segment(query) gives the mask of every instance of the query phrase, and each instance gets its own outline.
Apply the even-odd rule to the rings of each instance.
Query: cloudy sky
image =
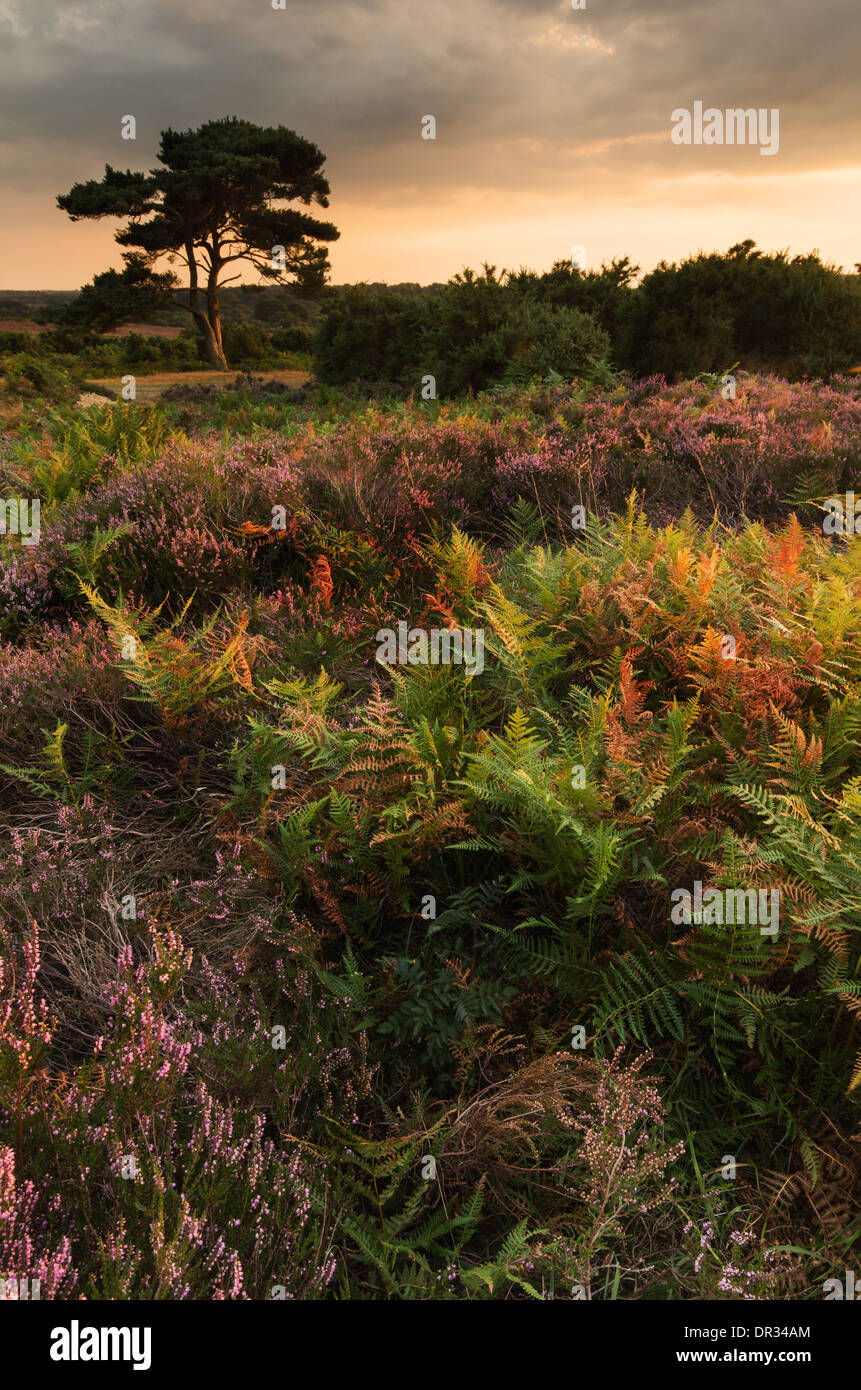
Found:
[[[72,224],[54,201],[76,181],[101,176],[105,164],[142,169],[153,166],[161,128],[185,129],[227,114],[293,128],[325,150],[332,195],[329,214],[342,233],[330,250],[334,282],[444,280],[465,264],[543,268],[582,245],[587,266],[627,253],[641,268],[753,237],[764,249],[814,250],[850,270],[861,257],[861,6],[857,0],[587,0],[582,10],[565,0],[285,0],[285,9],[257,0],[0,0],[0,288],[75,288],[120,259],[111,222]],[[671,113],[699,101],[706,107],[779,109],[779,150],[770,157],[755,146],[674,144]],[[421,139],[422,116],[436,117],[437,139]],[[121,139],[121,121],[136,116],[137,140]]]

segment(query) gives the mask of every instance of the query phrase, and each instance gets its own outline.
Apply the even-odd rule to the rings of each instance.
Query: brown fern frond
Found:
[[[459,957],[450,957],[446,959],[445,963],[454,975],[457,987],[464,990],[469,988],[469,976],[471,972],[470,967],[465,967],[463,963]]]
[[[334,592],[334,588],[329,561],[325,555],[319,553],[312,568],[311,577],[312,586],[318,597],[323,608],[328,608]]]
[[[495,1025],[483,1023],[470,1030],[463,1038],[451,1041],[451,1050],[458,1062],[456,1077],[461,1085],[476,1070],[486,1078],[492,1065],[512,1056],[523,1055],[525,1048],[523,1035],[514,1035]]]
[[[336,896],[327,883],[317,875],[305,873],[304,878],[305,885],[318,903],[327,919],[343,933],[347,933],[348,928]]]
[[[799,1220],[798,1204],[802,1199],[813,1216],[818,1231],[829,1241],[844,1234],[857,1208],[861,1186],[861,1136],[846,1137],[826,1114],[821,1114],[811,1130],[799,1140],[798,1155],[795,1165],[788,1172],[760,1171],[758,1178],[759,1188],[769,1200],[769,1216],[776,1216],[780,1221]]]
[[[461,625],[451,607],[440,597],[436,594],[425,592],[422,596],[426,601],[425,607],[416,622],[416,627],[422,627],[433,612],[437,613],[445,619],[445,625],[450,631],[459,630]]]

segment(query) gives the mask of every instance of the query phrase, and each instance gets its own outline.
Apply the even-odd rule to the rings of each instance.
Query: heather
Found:
[[[861,387],[852,378],[799,382],[740,374],[732,400],[714,379],[585,385],[547,378],[448,401],[317,388],[299,400],[241,383],[219,396],[28,414],[2,441],[0,493],[43,498],[40,543],[0,542],[0,1277],[38,1276],[43,1299],[809,1299],[851,1265],[857,1242],[861,855],[861,572],[856,538],[828,539],[819,525],[824,498],[854,489],[861,448]],[[484,666],[380,663],[378,632],[407,627],[484,633]],[[781,927],[773,939],[752,922],[673,917],[673,893],[699,883],[719,891],[778,890]]]
[[[24,430],[0,464],[0,483],[6,496],[30,489],[43,498],[43,544],[8,552],[0,577],[3,632],[64,611],[75,600],[77,572],[98,583],[109,598],[123,590],[153,603],[190,598],[205,606],[239,589],[269,594],[285,574],[297,579],[322,544],[332,565],[339,564],[337,533],[343,532],[373,570],[368,548],[404,560],[416,537],[438,525],[455,525],[490,540],[504,540],[512,507],[534,506],[543,535],[565,535],[572,504],[619,511],[634,490],[648,518],[661,525],[690,507],[699,520],[733,523],[744,517],[780,522],[794,507],[806,524],[817,523],[821,498],[852,489],[854,460],[861,454],[861,385],[849,378],[794,385],[768,377],[742,379],[732,401],[707,382],[670,387],[659,377],[630,390],[546,385],[449,404],[343,401],[330,419],[316,418],[313,404],[286,407],[286,419],[227,425],[221,433],[170,428],[170,415],[137,407],[94,408],[36,438]],[[272,508],[283,507],[286,525],[272,530]]]

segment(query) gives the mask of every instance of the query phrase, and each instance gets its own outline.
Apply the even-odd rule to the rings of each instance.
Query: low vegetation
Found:
[[[75,374],[36,351],[6,356],[0,495],[42,500],[38,545],[15,533],[0,537],[0,1274],[38,1276],[43,1298],[667,1299],[820,1298],[824,1278],[842,1277],[858,1235],[861,964],[861,573],[856,539],[822,535],[822,503],[852,490],[861,449],[861,384],[838,374],[827,383],[740,373],[728,399],[717,376],[671,383],[604,375],[609,329],[572,303],[565,328],[596,364],[574,385],[540,356],[484,394],[424,402],[380,360],[391,387],[274,392],[246,379],[214,397],[192,387],[153,407],[120,402],[75,410]],[[481,664],[383,661],[380,644],[404,631],[481,639]],[[776,892],[780,919],[768,925],[677,905],[697,885],[721,894]]]

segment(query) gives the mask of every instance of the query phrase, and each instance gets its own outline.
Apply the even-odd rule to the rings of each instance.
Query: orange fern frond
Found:
[[[721,553],[716,547],[709,556],[702,556],[697,567],[697,591],[704,598],[709,596],[713,588],[717,573],[721,563]]]
[[[690,573],[693,557],[691,550],[683,546],[668,566],[669,576],[673,582],[681,587],[686,584]]]
[[[314,563],[311,576],[313,588],[320,600],[322,607],[328,608],[334,591],[334,586],[329,562],[325,555],[319,554]]]
[[[797,515],[793,513],[783,534],[774,548],[770,556],[772,566],[784,580],[789,580],[797,577],[799,561],[805,545],[805,536]]]
[[[633,674],[633,657],[639,654],[642,649],[637,647],[625,655],[620,664],[620,709],[626,720],[632,723],[641,717],[646,696],[653,687],[653,683],[648,681],[638,681]]]
[[[435,612],[440,614],[445,620],[446,627],[450,630],[456,630],[460,629],[460,624],[450,606],[445,603],[437,594],[425,593],[421,596],[426,600],[426,605],[417,622],[417,626],[421,627],[431,613]]]

